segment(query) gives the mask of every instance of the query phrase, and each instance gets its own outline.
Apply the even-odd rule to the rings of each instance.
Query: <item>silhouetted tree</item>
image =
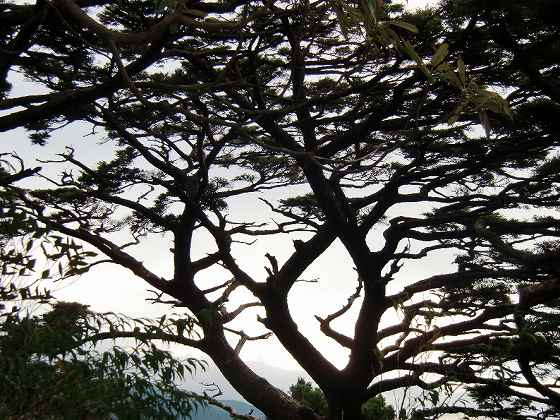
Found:
[[[125,317],[92,313],[82,304],[56,301],[47,290],[22,284],[22,280],[3,274],[0,283],[0,369],[2,376],[0,383],[0,417],[7,420],[47,418],[55,420],[70,419],[97,420],[120,419],[175,419],[188,415],[206,400],[178,388],[175,382],[205,366],[193,358],[183,362],[172,357],[170,352],[159,349],[154,343],[141,339],[140,327],[148,326]],[[137,322],[139,339],[131,346],[95,346],[105,336],[110,336]],[[0,265],[4,272],[15,268],[14,264],[3,261]],[[158,324],[153,324],[151,330],[158,329]],[[32,308],[37,314],[29,313]]]
[[[58,127],[71,123],[87,124],[106,137],[106,144],[67,149],[55,159],[44,157],[41,170],[10,158],[13,168],[1,174],[6,218],[25,219],[38,240],[50,241],[49,256],[61,260],[60,277],[78,275],[104,260],[128,269],[159,293],[154,300],[177,306],[201,337],[184,339],[180,326],[166,338],[197,348],[211,357],[234,388],[272,419],[315,419],[319,417],[254,373],[238,355],[245,342],[274,335],[326,395],[329,419],[360,419],[364,403],[383,392],[412,387],[426,391],[427,405],[415,415],[433,417],[448,411],[499,418],[558,416],[558,301],[560,291],[558,234],[560,99],[558,1],[443,1],[441,7],[407,14],[394,2],[352,1],[119,1],[55,0],[26,6],[7,1],[0,5],[1,131],[25,126],[33,143],[44,144]],[[305,271],[332,246],[342,246],[341,263],[352,265],[356,275],[337,279],[341,285],[354,284],[355,292],[328,316],[320,299],[309,299],[309,310],[316,314],[320,331],[344,348],[349,362],[340,370],[299,329],[289,307],[289,294],[299,287]],[[285,240],[286,257],[265,254],[266,274],[250,274],[248,266],[260,258],[243,248],[243,242]],[[170,242],[156,258],[169,264],[171,274],[159,273],[144,264],[137,251],[150,236]],[[423,278],[410,267],[435,255],[454,256],[434,275]],[[10,94],[10,69],[34,81],[39,93]],[[250,310],[260,314],[254,336],[234,326],[239,315]],[[354,319],[354,330],[344,334],[332,326],[342,316]],[[222,283],[202,280],[201,273],[219,267]],[[229,299],[237,289],[253,297],[237,306]],[[475,397],[456,402],[454,393],[467,387]],[[263,218],[238,208],[241,202],[245,209],[263,209]],[[95,149],[112,155],[97,162]],[[36,184],[21,181],[36,173]],[[323,284],[321,277],[308,291]]]

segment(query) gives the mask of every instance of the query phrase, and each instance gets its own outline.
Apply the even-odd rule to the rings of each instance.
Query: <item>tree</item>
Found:
[[[85,308],[80,304],[58,302],[52,311],[41,317],[18,317],[13,314],[3,314],[1,329],[4,334],[0,341],[0,364],[3,374],[0,414],[6,419],[48,418],[57,419],[139,419],[175,419],[183,415],[187,416],[204,400],[197,400],[196,396],[176,388],[175,380],[182,378],[185,371],[184,365],[173,359],[170,353],[159,350],[155,345],[140,346],[131,352],[116,346],[109,351],[99,351],[83,348],[69,350],[65,345],[65,340],[70,340],[83,331],[79,318],[73,319],[71,334],[60,325],[53,325],[54,319],[64,316],[64,322],[66,326],[69,312],[85,317]]]
[[[188,415],[205,402],[204,398],[179,389],[175,381],[205,366],[194,358],[183,362],[174,359],[170,352],[159,349],[153,342],[138,340],[131,346],[106,346],[102,351],[97,345],[107,329],[114,332],[120,331],[123,325],[142,324],[134,320],[112,314],[95,314],[82,304],[54,301],[50,291],[22,283],[27,266],[32,259],[24,255],[16,264],[17,250],[10,246],[8,254],[12,259],[2,259],[2,280],[0,284],[0,368],[2,375],[0,386],[0,416],[4,419],[28,419],[37,418],[60,419],[173,419]],[[21,275],[17,277],[9,275],[15,268]],[[156,330],[158,325],[150,325]],[[39,314],[33,315],[31,309]]]
[[[328,406],[327,401],[322,391],[300,377],[295,384],[290,387],[290,395],[294,399],[318,414],[326,416],[328,413]],[[379,395],[364,403],[362,407],[362,415],[365,420],[395,420],[395,412],[392,406],[386,404],[383,396]]]
[[[327,401],[322,391],[300,377],[294,385],[290,386],[290,394],[292,398],[299,402],[304,406],[310,409],[314,412],[321,415],[326,415],[328,412],[328,406]]]
[[[349,1],[119,1],[55,0],[31,5],[1,4],[3,96],[0,131],[25,126],[33,143],[42,144],[64,124],[90,124],[93,132],[104,133],[111,157],[97,163],[90,152],[69,148],[55,159],[44,157],[41,170],[25,163],[2,177],[2,196],[12,210],[8,216],[27,220],[37,239],[50,240],[49,256],[63,259],[59,277],[77,276],[103,260],[127,268],[159,293],[155,300],[177,306],[200,333],[200,339],[184,338],[179,328],[165,337],[201,350],[214,361],[228,380],[249,401],[272,418],[315,419],[319,417],[251,371],[239,355],[245,342],[274,335],[315,381],[326,397],[329,419],[361,419],[362,405],[380,393],[411,386],[425,390],[431,401],[416,416],[434,417],[447,411],[499,418],[558,416],[559,320],[558,226],[559,40],[555,1],[444,1],[441,7],[407,14],[394,2]],[[330,247],[340,246],[355,275],[339,279],[341,285],[353,284],[356,291],[329,316],[320,305],[313,309],[322,332],[346,350],[349,362],[341,371],[298,328],[288,302],[299,287],[320,288],[323,281],[308,285],[303,276]],[[145,239],[156,236],[168,241],[170,276],[150,270],[137,255]],[[252,240],[283,241],[287,256],[264,255],[265,275],[251,274],[247,267],[255,258],[242,246]],[[14,69],[44,88],[40,94],[10,95],[9,69]],[[423,277],[414,271],[414,262],[432,261],[434,254],[450,259],[434,275]],[[241,314],[255,311],[261,324],[252,335],[232,326]],[[267,209],[275,221],[237,211],[239,201],[247,208]],[[203,284],[203,273],[219,267],[222,283]],[[354,319],[353,331],[337,331],[332,322],[344,317]],[[235,290],[246,290],[251,298],[236,306],[231,298]],[[42,185],[19,182],[36,173]],[[458,402],[455,397],[466,389],[473,395]]]

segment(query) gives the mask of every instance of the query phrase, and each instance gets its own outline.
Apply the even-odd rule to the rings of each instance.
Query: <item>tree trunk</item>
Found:
[[[327,397],[327,399],[329,410],[328,420],[362,420],[363,418],[361,411],[361,402],[352,397],[341,397],[336,395],[332,397]]]
[[[248,402],[264,412],[269,420],[323,420],[308,408],[302,406],[288,395],[272,385],[265,379],[255,374],[241,359],[228,343],[223,335],[205,338],[205,344],[202,350],[210,356],[225,377],[231,384]]]
[[[343,416],[342,420],[363,420],[363,417],[361,413],[361,404],[356,405],[356,404],[346,406],[343,410]]]

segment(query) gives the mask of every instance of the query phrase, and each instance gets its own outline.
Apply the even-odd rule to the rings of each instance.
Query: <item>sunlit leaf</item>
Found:
[[[387,22],[388,24],[399,27],[408,31],[416,34],[420,32],[419,31],[418,28],[414,25],[404,21],[398,20],[394,20]]]
[[[430,64],[432,68],[435,68],[443,62],[443,61],[447,56],[449,51],[449,47],[447,43],[442,43],[438,48],[434,54],[431,60]]]

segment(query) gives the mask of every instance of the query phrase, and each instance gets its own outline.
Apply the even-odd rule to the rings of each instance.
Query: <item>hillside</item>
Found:
[[[228,413],[216,407],[208,406],[209,407],[202,408],[192,415],[191,420],[230,420]],[[265,415],[259,410],[247,403],[241,401],[227,400],[221,401],[233,408],[238,414],[251,414],[260,419],[265,419]]]

